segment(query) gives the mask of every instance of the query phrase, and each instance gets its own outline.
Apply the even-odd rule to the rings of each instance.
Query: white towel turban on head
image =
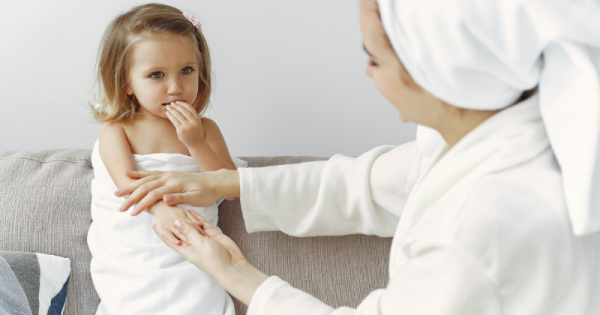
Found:
[[[466,109],[495,110],[509,106],[525,91],[538,86],[542,116],[552,146],[562,170],[565,194],[574,232],[578,235],[600,231],[600,0],[378,0],[383,25],[396,54],[417,84],[435,96],[452,105]],[[422,144],[427,144],[428,139],[417,139]]]

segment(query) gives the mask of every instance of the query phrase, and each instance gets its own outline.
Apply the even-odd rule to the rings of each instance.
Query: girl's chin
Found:
[[[167,119],[168,121],[168,118],[166,114],[166,111],[162,112],[155,112],[151,113],[152,116],[156,118]]]

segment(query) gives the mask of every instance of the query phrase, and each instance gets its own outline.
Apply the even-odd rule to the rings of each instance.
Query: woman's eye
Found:
[[[151,74],[150,77],[150,78],[159,79],[157,78],[161,78],[165,75],[161,72],[155,72]]]
[[[369,65],[373,67],[376,67],[377,65],[373,60],[369,59]]]
[[[184,67],[186,68],[182,69],[180,73],[183,74],[188,74],[192,72],[194,70],[190,67]]]

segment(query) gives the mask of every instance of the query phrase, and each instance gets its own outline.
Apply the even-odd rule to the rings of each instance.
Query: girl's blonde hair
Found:
[[[127,95],[126,88],[128,79],[131,54],[136,43],[155,35],[170,34],[178,36],[192,47],[195,51],[199,67],[198,71],[199,79],[198,94],[193,106],[201,115],[205,111],[209,102],[211,91],[211,64],[209,50],[205,39],[200,29],[196,27],[184,16],[182,11],[168,5],[152,3],[134,7],[129,11],[116,17],[109,25],[103,36],[99,50],[97,62],[99,96],[91,106],[93,118],[98,122],[115,121],[125,119],[132,119],[139,108],[139,104],[134,95]]]

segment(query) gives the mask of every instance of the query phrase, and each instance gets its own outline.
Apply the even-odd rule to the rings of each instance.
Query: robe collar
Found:
[[[402,213],[399,225],[394,238],[394,242],[402,241],[407,232],[417,226],[424,213],[446,195],[472,184],[487,175],[501,172],[532,160],[550,148],[550,143],[540,114],[539,103],[539,98],[536,94],[528,99],[505,109],[490,117],[466,135],[451,148],[444,143],[439,147],[415,185],[409,197]],[[390,257],[390,276],[397,267],[398,263],[393,261],[395,254]]]

